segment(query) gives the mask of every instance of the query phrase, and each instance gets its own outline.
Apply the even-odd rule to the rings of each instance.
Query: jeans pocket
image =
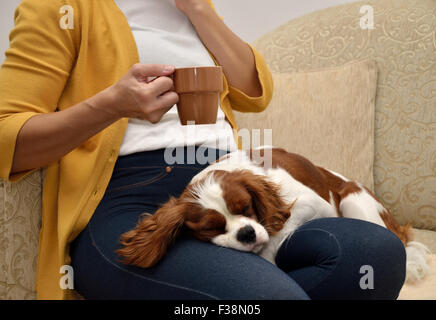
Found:
[[[155,166],[151,167],[136,167],[119,169],[113,176],[109,185],[106,191],[106,193],[110,194],[123,191],[127,191],[135,188],[142,187],[146,186],[159,181],[168,175],[168,171],[167,171],[165,166]]]

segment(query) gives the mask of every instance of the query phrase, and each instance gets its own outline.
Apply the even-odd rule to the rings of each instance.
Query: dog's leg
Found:
[[[355,182],[350,181],[343,184],[343,188],[339,192],[340,199],[339,208],[342,216],[346,218],[352,218],[359,219],[374,223],[384,227],[386,226],[380,215],[385,209],[372,195],[368,193],[366,189],[360,186]]]

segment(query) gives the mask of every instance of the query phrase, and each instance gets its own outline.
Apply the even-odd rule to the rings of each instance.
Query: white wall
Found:
[[[293,18],[297,17],[316,10],[347,2],[353,2],[356,0],[307,0],[303,1],[299,0],[213,0],[217,10],[229,27],[245,41],[252,42],[262,35],[269,31]],[[14,10],[22,0],[1,0],[0,7],[0,65],[4,60],[4,51],[8,48],[9,44],[8,36],[13,24],[13,18]],[[112,0],[103,0],[107,2]],[[88,1],[96,1],[94,0],[85,0]]]
[[[317,10],[345,3],[355,2],[357,0],[263,0],[213,0],[218,13],[223,17],[226,24],[239,36],[246,41],[251,42],[257,39],[264,34],[292,19]]]
[[[13,22],[14,14],[15,9],[22,0],[1,0],[0,7],[0,65],[4,60],[4,54],[5,50],[9,47],[9,33],[13,26]]]

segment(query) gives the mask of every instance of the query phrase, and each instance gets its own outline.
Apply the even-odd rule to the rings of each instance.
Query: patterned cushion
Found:
[[[430,252],[436,255],[436,231],[427,230],[423,229],[419,229],[413,228],[413,230],[414,240],[415,240],[424,244],[430,249]],[[435,262],[434,269],[434,270],[436,274],[436,264]],[[436,295],[436,291],[435,289],[435,293]]]

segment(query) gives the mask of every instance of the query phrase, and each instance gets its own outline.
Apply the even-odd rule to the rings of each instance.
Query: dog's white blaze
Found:
[[[209,209],[215,210],[221,213],[225,216],[229,214],[228,210],[227,205],[223,197],[223,191],[218,181],[214,179],[213,175],[208,175],[202,183],[200,183],[194,187],[192,192],[195,196],[196,200],[195,201],[204,208]]]
[[[343,217],[350,218],[365,220],[369,222],[375,223],[381,226],[386,227],[386,226],[381,217],[380,213],[384,211],[384,207],[371,196],[366,190],[362,188],[361,192],[355,193],[351,193],[341,201],[339,207]]]

